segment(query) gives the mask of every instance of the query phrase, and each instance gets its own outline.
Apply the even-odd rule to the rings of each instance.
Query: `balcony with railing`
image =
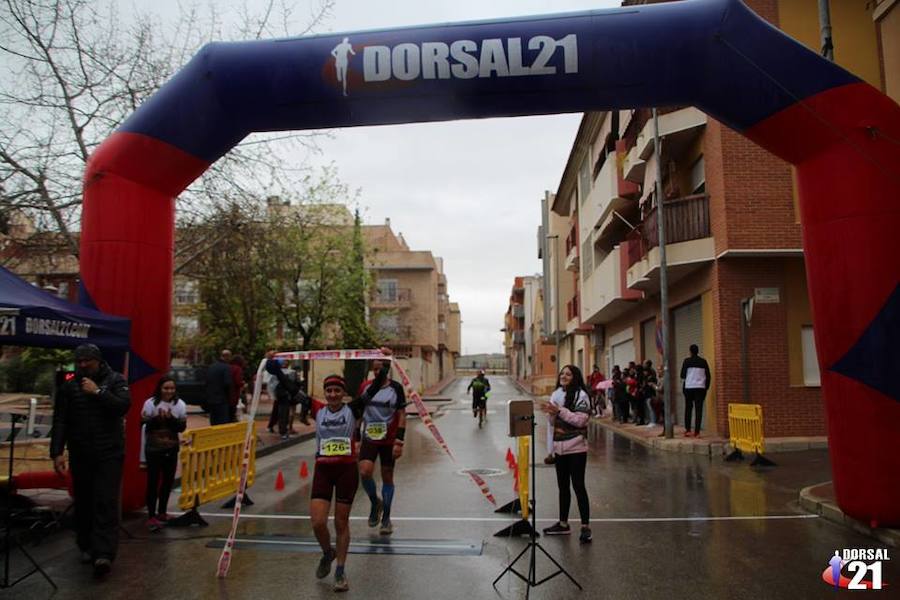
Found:
[[[672,284],[709,261],[714,260],[715,254],[714,240],[710,234],[709,197],[703,193],[665,201],[665,226],[668,280]],[[628,238],[628,268],[626,281],[629,288],[651,292],[659,290],[659,247],[657,209],[653,207],[639,226]]]
[[[566,255],[564,267],[567,271],[578,271],[579,267],[578,252],[578,239],[577,226],[573,226],[571,229],[569,234],[566,239]]]
[[[512,304],[512,316],[516,318],[524,318],[525,314],[524,305],[520,304]]]
[[[377,309],[393,309],[410,308],[412,294],[410,288],[390,288],[388,289],[377,289],[373,291],[370,302],[370,308]]]
[[[522,345],[525,343],[525,338],[524,331],[517,330],[512,332],[512,340],[513,344]]]
[[[395,327],[386,327],[376,329],[376,333],[379,339],[388,344],[413,344],[413,330],[411,326],[407,325],[400,325]]]

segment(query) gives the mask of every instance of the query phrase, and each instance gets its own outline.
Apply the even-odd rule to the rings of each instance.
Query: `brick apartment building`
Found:
[[[662,165],[669,290],[670,350],[676,422],[684,420],[678,373],[690,345],[696,343],[713,371],[713,384],[705,408],[704,433],[727,435],[727,403],[743,402],[746,381],[750,402],[763,404],[767,436],[825,435],[825,424],[806,281],[799,216],[791,167],[697,109],[686,107],[660,108],[661,153],[655,147],[649,109],[585,113],[558,188],[542,200],[542,223],[538,230],[540,254],[544,261],[545,337],[560,337],[559,365],[573,363],[588,372],[595,363],[607,374],[613,365],[648,359],[661,364],[656,339],[660,308],[655,182],[657,161]],[[837,62],[897,99],[900,51],[888,57],[884,49],[896,48],[900,37],[900,15],[895,2],[851,1],[831,4]],[[819,47],[815,0],[750,0],[746,3],[769,21],[812,48]],[[747,333],[749,366],[745,376],[742,361],[743,302],[755,299]]]
[[[447,279],[443,269],[443,260],[430,252],[410,250],[402,235],[394,234],[388,218],[384,225],[364,225],[362,229],[367,252],[367,267],[373,275],[373,292],[369,303],[370,323],[381,341],[392,348],[417,388],[421,391],[454,374],[456,358],[460,355],[461,341],[461,314],[458,304],[450,302]]]

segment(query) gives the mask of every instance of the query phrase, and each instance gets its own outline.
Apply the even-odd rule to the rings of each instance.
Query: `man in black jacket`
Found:
[[[61,385],[56,394],[50,452],[56,472],[60,474],[65,470],[64,448],[68,447],[69,468],[73,482],[77,544],[81,551],[82,562],[93,562],[94,574],[99,577],[109,572],[117,551],[120,508],[120,493],[125,447],[123,418],[130,407],[130,394],[126,380],[121,374],[114,372],[104,360],[98,347],[92,344],[82,344],[74,352],[75,377]]]
[[[703,404],[711,382],[711,376],[707,361],[699,356],[699,347],[695,344],[691,344],[689,350],[691,355],[682,362],[681,377],[683,381],[683,392],[685,400],[685,420],[684,425],[686,430],[684,436],[689,437],[699,437],[702,420]],[[691,426],[692,408],[696,409],[695,431],[691,434]]]

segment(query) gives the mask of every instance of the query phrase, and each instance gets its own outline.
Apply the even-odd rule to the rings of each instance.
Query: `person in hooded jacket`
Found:
[[[124,418],[132,402],[125,377],[109,368],[96,344],[82,344],[74,351],[75,377],[59,386],[55,396],[50,452],[55,471],[61,475],[66,468],[64,452],[68,448],[68,463],[73,485],[76,539],[83,563],[93,563],[94,575],[100,578],[109,572],[117,552],[120,511],[120,495],[125,449]]]

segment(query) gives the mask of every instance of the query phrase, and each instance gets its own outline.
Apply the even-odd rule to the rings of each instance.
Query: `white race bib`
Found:
[[[366,423],[365,432],[367,438],[374,441],[380,441],[385,439],[387,435],[387,423],[383,422],[375,422],[371,423]]]
[[[336,437],[321,440],[319,454],[324,457],[349,456],[352,454],[351,440],[347,437]]]

